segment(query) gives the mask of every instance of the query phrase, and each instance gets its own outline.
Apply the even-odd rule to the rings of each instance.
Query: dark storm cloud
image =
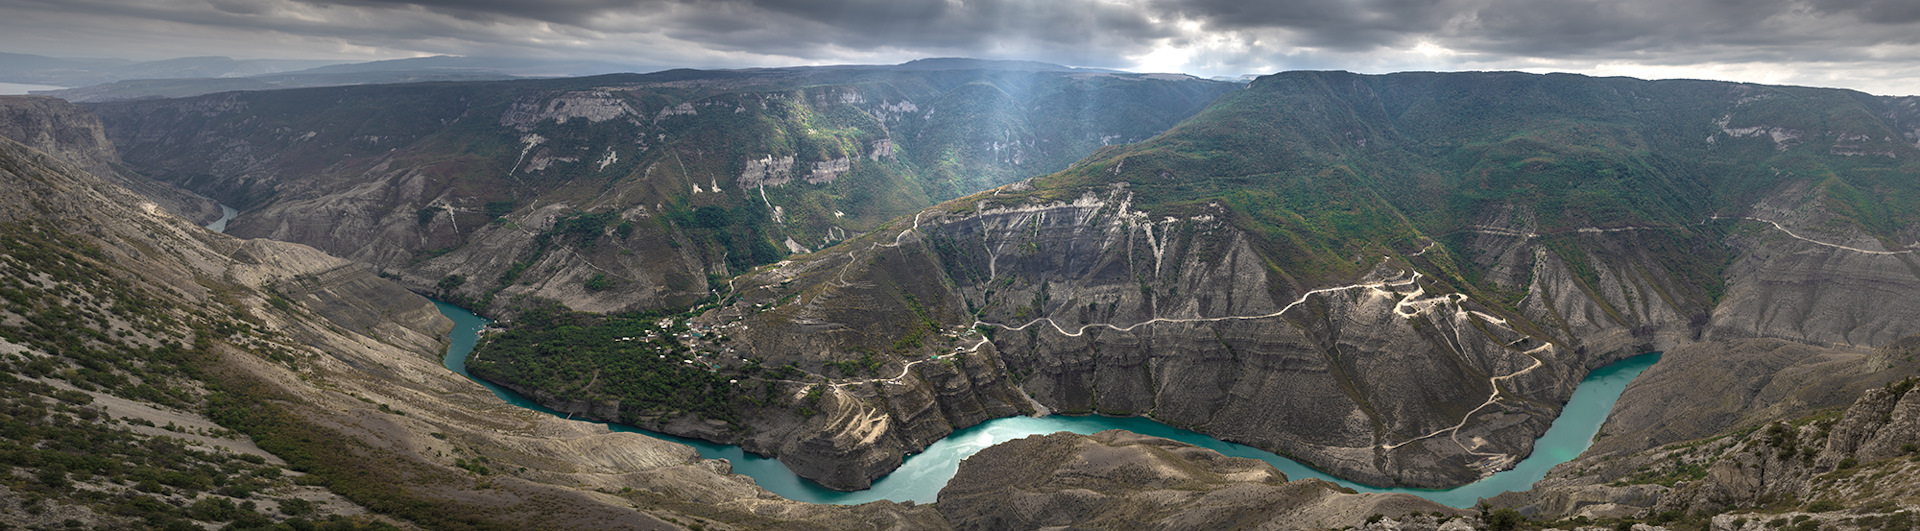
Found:
[[[1819,0],[1812,3],[1814,8],[1823,12],[1852,14],[1863,22],[1879,24],[1908,24],[1920,22],[1920,3],[1909,0]]]
[[[1235,0],[1155,0],[1151,7],[1162,12],[1204,22],[1210,27],[1223,30],[1285,29],[1294,32],[1302,38],[1294,44],[1349,50],[1366,50],[1382,44],[1398,42],[1410,36],[1437,30],[1447,24],[1455,13],[1447,0],[1377,0],[1252,2]]]
[[[1920,18],[1920,4],[1905,0],[1819,0],[1832,6],[1811,10],[1800,2],[1780,0],[1353,0],[1248,2],[1233,0],[1154,0],[1153,8],[1204,23],[1209,29],[1227,31],[1282,30],[1295,37],[1286,44],[1360,53],[1422,40],[1457,50],[1550,58],[1641,52],[1665,52],[1728,45],[1787,45],[1805,42],[1809,31],[1820,31],[1831,25],[1807,16],[1854,11],[1875,11]],[[1879,36],[1855,34],[1851,38],[1869,41]],[[1823,46],[1845,43],[1821,42]]]
[[[1920,72],[1920,2],[1905,0],[645,0],[0,0],[0,51],[48,52],[48,43],[69,44],[83,55],[126,55],[132,53],[311,57],[379,59],[434,54],[495,55],[638,61],[654,66],[731,67],[816,63],[897,62],[929,55],[1041,60],[1073,65],[1228,74],[1302,68],[1337,68],[1363,71],[1481,69],[1567,70],[1607,74],[1724,77],[1768,82],[1843,83],[1890,88]]]
[[[1137,7],[1089,1],[1041,0],[993,0],[957,2],[942,0],[842,0],[822,1],[762,0],[754,1],[682,3],[670,11],[690,14],[669,16],[665,34],[681,39],[739,50],[782,49],[804,54],[821,54],[840,49],[871,49],[919,50],[964,55],[1002,55],[1011,50],[1042,55],[1047,60],[1116,66],[1118,55],[1142,48],[1155,39],[1177,36],[1176,32],[1153,22]]]
[[[645,0],[426,0],[401,1],[379,0],[351,0],[317,1],[300,0],[304,3],[321,6],[334,5],[372,8],[415,9],[445,14],[468,20],[533,20],[566,24],[582,24],[603,13],[658,7],[663,1]]]
[[[1771,30],[1770,21],[1785,13],[1786,2],[1758,2],[1734,0],[1697,0],[1689,3],[1654,0],[1626,0],[1607,2],[1572,0],[1496,0],[1473,12],[1471,17],[1443,37],[1472,50],[1506,54],[1530,54],[1551,57],[1575,57],[1643,52],[1663,52],[1744,41],[1748,44],[1766,44],[1775,39],[1753,38]]]

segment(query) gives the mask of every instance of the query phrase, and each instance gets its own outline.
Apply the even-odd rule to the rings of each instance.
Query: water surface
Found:
[[[10,83],[0,82],[0,95],[27,95],[31,91],[36,91],[57,90],[67,88],[58,86],[30,84]]]
[[[956,431],[919,454],[908,456],[900,468],[875,482],[869,490],[842,493],[797,476],[777,460],[746,453],[739,447],[673,436],[616,424],[604,424],[616,431],[633,432],[690,445],[704,458],[731,460],[735,472],[753,477],[762,487],[789,499],[814,503],[855,504],[878,500],[933,502],[944,485],[955,473],[960,460],[994,444],[1033,435],[1066,431],[1085,435],[1115,428],[1179,441],[1233,456],[1259,459],[1274,465],[1291,479],[1320,478],[1363,492],[1392,492],[1413,494],[1453,507],[1470,507],[1482,497],[1490,497],[1509,490],[1526,490],[1554,467],[1584,452],[1627,384],[1660,359],[1660,354],[1652,353],[1624,360],[1592,372],[1582,383],[1548,431],[1536,443],[1534,452],[1511,469],[1453,489],[1378,488],[1339,479],[1279,455],[1138,417],[1064,416],[1001,418]],[[497,385],[473,377],[465,370],[465,360],[486,320],[458,307],[435,301],[441,312],[456,322],[444,366],[475,381],[510,404],[559,416],[564,416]]]
[[[223,204],[218,205],[222,212],[222,217],[204,226],[206,228],[215,232],[224,233],[229,222],[237,216],[238,210]]]

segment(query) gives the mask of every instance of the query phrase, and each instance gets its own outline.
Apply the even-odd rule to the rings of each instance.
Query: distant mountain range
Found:
[[[24,54],[0,53],[0,82],[78,87],[132,79],[226,78],[262,75],[301,70],[337,64],[341,61],[309,60],[237,60],[226,57],[192,57],[143,62],[106,58],[59,58]]]
[[[23,54],[0,53],[0,82],[62,86],[75,88],[34,92],[79,102],[96,102],[191,96],[217,92],[410,82],[494,80],[533,77],[569,77],[633,71],[640,69],[633,65],[591,61],[551,61],[535,59],[440,56],[355,63],[321,60],[238,60],[226,57],[194,57],[142,62],[120,59],[60,58]]]
[[[614,62],[484,57],[440,56],[353,63],[319,60],[237,60],[225,57],[194,57],[142,62],[120,59],[60,58],[23,54],[0,53],[0,82],[59,86],[68,88],[31,92],[82,103],[92,103],[162,98],[180,98],[220,92],[439,81],[480,81],[525,78],[556,78],[653,71],[657,68]],[[948,70],[986,70],[1015,72],[1122,73],[1116,70],[1065,66],[1033,61],[1009,61],[962,58],[928,58],[895,65],[848,65],[756,68],[737,71],[762,74],[819,69],[847,70],[878,69],[921,71]]]

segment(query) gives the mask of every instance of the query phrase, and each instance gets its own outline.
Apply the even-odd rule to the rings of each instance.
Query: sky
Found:
[[[1014,59],[1145,72],[1179,72],[1208,77],[1322,68],[1371,73],[1404,71],[1513,70],[1664,79],[1687,78],[1850,88],[1881,95],[1920,95],[1920,0],[699,0],[0,0],[0,52],[147,60],[215,54],[242,59],[319,59],[358,61],[441,55],[524,57],[618,62],[645,71],[679,67],[720,68],[836,64],[892,64],[930,56]]]

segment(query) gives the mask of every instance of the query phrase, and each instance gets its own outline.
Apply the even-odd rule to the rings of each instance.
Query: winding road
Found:
[[[1720,216],[1714,215],[1709,219],[1742,219],[1767,223],[1790,237],[1818,245],[1865,254],[1876,255],[1887,255],[1910,254],[1914,253],[1915,249],[1910,249],[1898,251],[1876,251],[1819,241],[1799,235],[1777,222],[1760,218],[1741,216]]]

